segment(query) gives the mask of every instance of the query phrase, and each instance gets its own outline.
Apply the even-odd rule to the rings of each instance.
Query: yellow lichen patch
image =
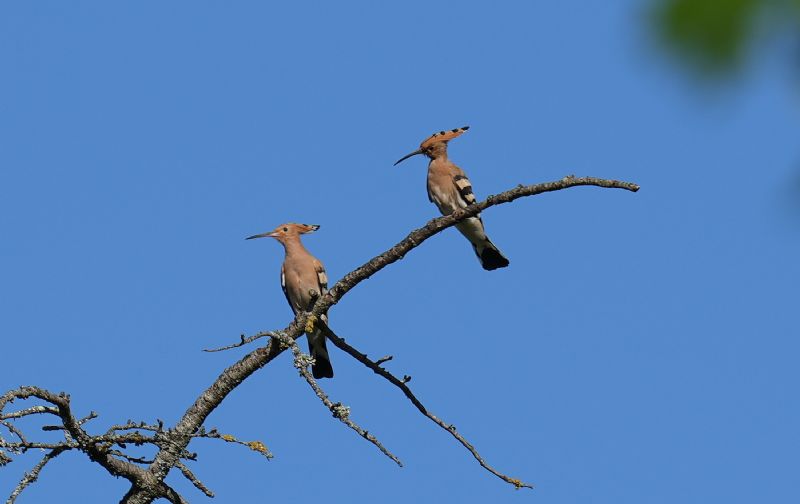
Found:
[[[525,486],[520,480],[512,478],[511,477],[509,482],[514,485],[516,489],[519,489]]]
[[[233,436],[228,434],[225,434],[221,436],[222,439],[228,442],[235,442],[236,440],[237,439]]]
[[[313,333],[314,331],[315,324],[317,320],[317,318],[313,315],[308,317],[306,323],[305,328],[305,332],[308,333]]]
[[[258,441],[252,441],[248,443],[247,444],[247,445],[251,450],[256,451],[260,453],[265,454],[268,452],[267,448],[262,442]]]

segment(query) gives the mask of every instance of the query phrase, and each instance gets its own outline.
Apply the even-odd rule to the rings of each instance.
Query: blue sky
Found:
[[[516,201],[483,214],[491,238],[512,261],[508,269],[485,273],[462,237],[449,229],[355,289],[330,313],[333,329],[370,356],[395,355],[388,369],[413,376],[412,387],[431,410],[456,426],[499,470],[536,484],[536,491],[515,491],[481,469],[457,443],[416,412],[400,393],[337,350],[331,352],[337,378],[323,383],[333,400],[351,405],[353,418],[376,435],[407,464],[401,470],[331,417],[283,356],[245,382],[212,414],[207,426],[267,445],[277,457],[269,462],[250,451],[216,442],[193,443],[201,459],[190,466],[223,502],[260,501],[399,502],[440,499],[465,502],[751,503],[796,501],[800,418],[797,324],[800,236],[798,103],[784,59],[774,54],[756,59],[734,83],[700,88],[652,46],[642,2],[510,2],[490,8],[483,2],[322,3],[202,2],[85,2],[6,3],[0,9],[0,323],[3,351],[0,390],[28,384],[70,392],[77,414],[97,410],[96,431],[127,419],[174,422],[219,372],[245,352],[201,353],[256,331],[283,327],[292,319],[277,280],[282,251],[277,243],[243,240],[289,220],[323,225],[304,241],[336,280],[437,214],[425,195],[425,161],[417,157],[393,168],[391,164],[435,130],[471,125],[470,131],[450,144],[450,157],[468,172],[479,199],[523,183],[554,180],[570,173],[635,181],[643,186],[639,194],[583,187]],[[77,453],[58,458],[17,502],[116,502],[128,488]],[[7,495],[39,456],[21,457],[0,471],[0,492]],[[169,480],[193,503],[207,499],[174,473]]]

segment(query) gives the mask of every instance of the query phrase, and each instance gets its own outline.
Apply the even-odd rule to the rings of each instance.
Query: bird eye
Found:
[[[286,227],[284,227],[283,230],[283,232],[288,232],[288,228]]]

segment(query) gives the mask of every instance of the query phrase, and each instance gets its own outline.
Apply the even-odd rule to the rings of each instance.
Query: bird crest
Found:
[[[420,144],[420,148],[424,149],[433,144],[439,142],[446,142],[455,138],[461,135],[466,132],[469,128],[469,126],[465,126],[463,127],[450,130],[437,132],[432,135],[426,139]]]

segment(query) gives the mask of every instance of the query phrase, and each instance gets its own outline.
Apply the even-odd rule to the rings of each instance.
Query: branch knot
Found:
[[[348,418],[350,414],[350,408],[347,406],[339,402],[333,404],[331,409],[334,417],[338,419],[343,420]]]

